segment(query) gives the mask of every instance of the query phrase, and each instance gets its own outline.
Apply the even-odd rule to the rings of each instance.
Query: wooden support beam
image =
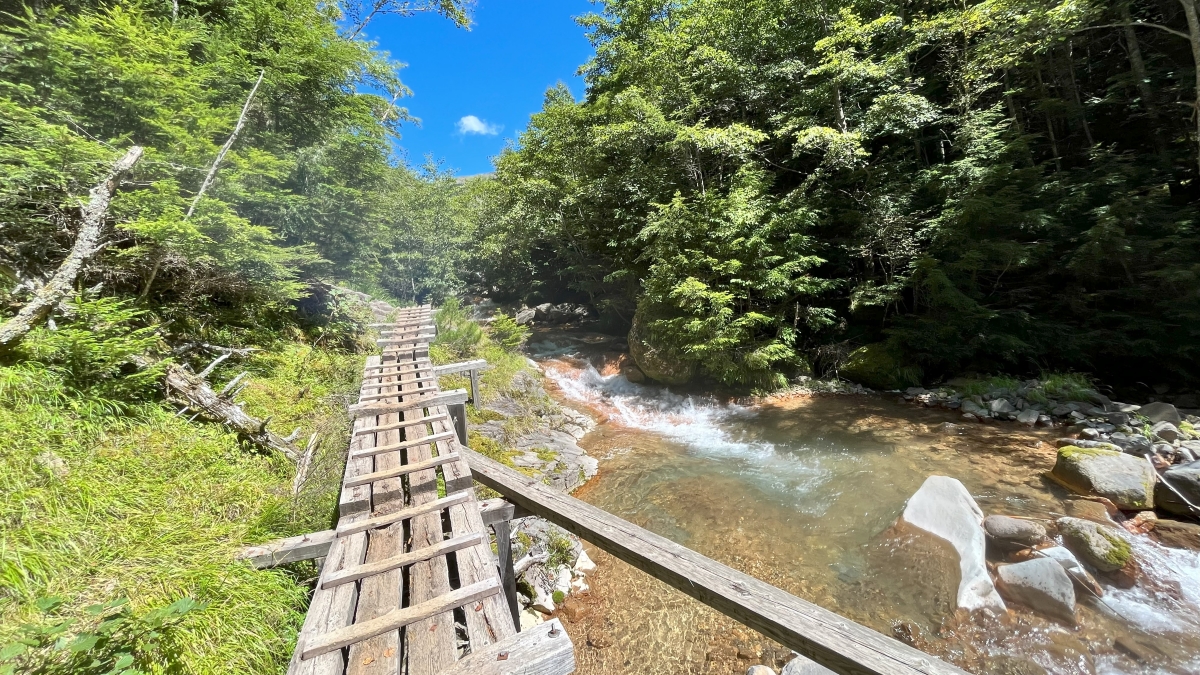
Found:
[[[468,398],[468,392],[462,388],[426,396],[414,396],[417,392],[405,392],[406,400],[400,403],[384,404],[370,403],[351,405],[349,411],[353,417],[361,417],[396,413],[444,405],[465,404]]]
[[[453,437],[453,433],[444,433],[439,435],[429,436],[409,441],[360,449],[349,454],[350,459],[356,459],[373,456],[390,452],[395,452],[429,444],[438,440],[442,440]]]
[[[487,370],[492,367],[486,360],[481,359],[467,361],[435,366],[432,369],[435,375],[441,376],[471,371],[478,371]]]
[[[498,565],[501,583],[515,627],[520,631],[520,617],[516,585],[516,578],[512,558],[510,520],[500,520],[493,523],[493,529],[496,538]]]
[[[335,530],[325,530],[276,540],[259,545],[248,546],[235,556],[236,559],[249,561],[255,568],[264,569],[299,561],[325,557],[336,537]]]
[[[395,423],[372,426],[365,426],[354,431],[354,435],[359,435],[372,434],[384,431],[395,430],[411,426],[422,424],[428,424],[439,421],[448,419],[448,413],[441,413],[426,416],[421,418],[409,420],[405,420]]]
[[[385,514],[345,523],[345,518],[339,523],[336,533],[339,538],[373,529],[420,515],[440,511],[450,506],[467,502],[472,498],[469,492],[462,492],[422,504]]]
[[[452,453],[445,455],[440,455],[427,460],[406,464],[396,468],[362,475],[346,480],[345,485],[349,487],[368,484],[381,480],[403,476],[416,471],[428,470],[449,462],[458,461],[461,457],[457,454]]]
[[[844,675],[966,675],[960,669],[818,606],[740,572],[595,507],[553,489],[464,447],[462,451],[476,480],[502,494],[507,499],[597,545],[605,551],[824,666]]]
[[[310,659],[370,638],[481,600],[499,592],[500,588],[497,580],[489,579],[453,591],[409,607],[393,610],[377,618],[347,626],[322,635],[313,636],[305,640],[300,650],[302,659]]]
[[[450,404],[446,406],[450,416],[453,421],[455,430],[459,444],[463,446],[467,446],[467,421],[464,401],[463,403]]]
[[[438,675],[567,675],[574,672],[576,667],[573,645],[559,619],[552,619],[529,631],[511,636],[470,654]]]
[[[321,588],[326,589],[406,566],[473,546],[488,543],[484,533],[472,533],[467,535],[446,540],[427,547],[399,554],[379,561],[364,563],[324,577],[321,581]]]

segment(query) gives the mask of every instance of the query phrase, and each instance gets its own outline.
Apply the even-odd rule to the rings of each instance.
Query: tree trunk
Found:
[[[102,239],[106,231],[106,220],[108,208],[124,174],[131,170],[143,155],[143,147],[133,146],[115,163],[106,178],[89,191],[89,201],[81,207],[81,226],[72,249],[55,274],[14,317],[0,326],[0,349],[7,349],[19,342],[34,326],[44,320],[71,290],[81,270],[104,246]]]
[[[844,133],[848,130],[839,84],[834,84],[833,97],[835,121],[837,125],[838,130]]]
[[[1184,10],[1188,26],[1189,41],[1193,57],[1195,84],[1195,101],[1193,115],[1196,123],[1197,143],[1197,167],[1200,172],[1200,18],[1195,0],[1179,0]]]
[[[1159,116],[1157,107],[1154,102],[1154,98],[1139,41],[1133,26],[1128,3],[1121,3],[1121,9],[1124,35],[1126,42],[1130,64],[1139,94],[1143,105],[1149,115],[1153,128],[1153,140],[1156,152],[1166,168],[1170,166],[1170,160],[1159,123]]]
[[[197,410],[208,419],[225,424],[251,442],[261,447],[281,452],[294,462],[300,461],[302,454],[295,446],[284,438],[266,429],[267,421],[261,421],[251,416],[230,400],[223,398],[213,391],[203,379],[188,372],[176,364],[168,364],[165,373],[166,392],[170,398]]]

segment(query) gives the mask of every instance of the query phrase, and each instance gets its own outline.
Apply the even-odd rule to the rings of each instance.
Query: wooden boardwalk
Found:
[[[503,593],[499,573],[455,425],[447,406],[466,402],[466,391],[441,392],[427,346],[435,334],[429,306],[402,310],[396,322],[382,327],[382,355],[367,359],[359,404],[350,407],[356,419],[339,504],[339,518],[288,673],[342,675],[471,673],[502,672],[570,673],[574,663],[569,639],[556,621],[520,636]],[[532,670],[517,666],[550,663],[553,667]]]

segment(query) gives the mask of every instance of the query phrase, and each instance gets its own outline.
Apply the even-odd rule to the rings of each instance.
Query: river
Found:
[[[900,533],[893,527],[907,500],[930,474],[948,475],[961,480],[985,512],[1051,519],[1073,512],[1068,492],[1041,477],[1054,463],[1053,431],[1006,425],[960,424],[954,412],[916,407],[886,395],[801,396],[749,405],[627,381],[617,370],[621,342],[588,334],[541,334],[530,349],[544,370],[549,390],[565,404],[588,410],[602,422],[581,443],[600,463],[600,473],[575,496],[742,571],[976,673],[1125,675],[1200,673],[1200,553],[1161,546],[1147,536],[1136,537],[1135,550],[1145,574],[1131,590],[1106,586],[1103,600],[1081,601],[1078,627],[1068,627],[1018,608],[998,620],[980,620],[955,614],[958,567],[952,549],[932,537]],[[599,568],[589,576],[590,592],[574,602],[577,620],[569,623],[581,674],[652,673],[743,673],[756,662],[778,667],[791,652],[591,546],[587,547]]]

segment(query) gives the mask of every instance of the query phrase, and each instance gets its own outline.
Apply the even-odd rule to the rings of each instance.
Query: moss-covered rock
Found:
[[[906,366],[892,354],[884,343],[874,343],[862,347],[851,353],[844,364],[839,369],[840,375],[854,382],[876,389],[900,389],[920,384],[921,369],[915,366]]]
[[[1152,467],[1142,459],[1116,451],[1098,448],[1082,448],[1074,446],[1059,447],[1056,464],[1049,475],[1053,480],[1073,491],[1107,498],[1123,510],[1145,510],[1154,508],[1154,486],[1157,478]]]
[[[1089,521],[1075,518],[1059,518],[1057,524],[1065,546],[1086,562],[1102,572],[1115,572],[1120,570],[1132,561],[1132,548],[1123,535],[1115,529]]]
[[[696,371],[695,364],[684,359],[663,340],[648,324],[656,317],[649,316],[647,311],[639,309],[635,315],[628,337],[630,353],[641,372],[648,378],[664,384],[673,385],[680,385],[688,383],[695,377]]]

